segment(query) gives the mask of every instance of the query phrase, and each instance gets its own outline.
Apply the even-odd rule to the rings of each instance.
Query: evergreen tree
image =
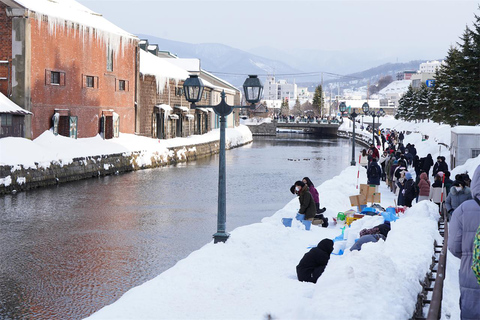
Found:
[[[443,122],[452,125],[476,125],[480,123],[480,17],[475,15],[476,21],[473,26],[473,30],[466,28],[461,38],[457,48],[450,48],[444,64],[437,70],[435,86],[430,96],[429,114],[434,121],[439,122]]]
[[[284,99],[282,101],[280,113],[282,115],[287,116],[290,114],[289,103],[288,105],[288,100]]]
[[[413,116],[413,105],[415,97],[415,93],[413,87],[410,85],[407,91],[402,97],[399,101],[399,105],[397,109],[397,113],[395,116],[396,119],[410,120]]]
[[[314,96],[312,102],[314,109],[315,112],[318,112],[322,117],[323,113],[324,102],[323,95],[323,89],[321,85],[318,85],[315,90]]]
[[[451,46],[443,65],[437,70],[435,78],[436,80],[435,85],[433,89],[431,111],[431,119],[436,122],[442,122],[451,123],[454,113],[453,102],[456,101],[456,92],[458,89],[461,79],[460,75],[456,73],[459,67],[462,54],[457,48]]]
[[[429,110],[429,93],[430,89],[425,85],[427,84],[422,84],[420,88],[417,90],[415,90],[415,96],[413,112],[413,119],[411,120],[422,120],[428,119],[427,114],[428,116]]]
[[[297,116],[303,116],[303,113],[300,102],[297,96],[297,100],[296,98],[295,104],[293,108],[293,114]]]

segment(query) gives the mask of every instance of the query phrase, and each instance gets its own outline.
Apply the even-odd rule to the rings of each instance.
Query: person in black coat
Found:
[[[412,203],[415,198],[416,200],[417,192],[416,186],[411,174],[408,171],[405,175],[405,180],[406,180],[404,184],[404,200],[405,206],[410,207],[412,206]]]
[[[369,165],[367,169],[367,184],[376,185],[380,185],[381,174],[382,172],[380,167],[377,162],[377,158],[372,158],[372,160]]]
[[[422,169],[427,175],[428,176],[431,168],[434,164],[433,159],[430,153],[426,157],[422,158],[421,159],[422,165]]]
[[[448,167],[445,161],[445,157],[441,156],[439,156],[437,157],[437,161],[435,164],[433,168],[433,176],[435,176],[439,171],[446,173],[444,172],[448,171]]]
[[[303,256],[299,263],[296,267],[297,275],[298,280],[300,281],[316,283],[318,279],[324,271],[333,250],[333,241],[330,239],[324,239],[320,241],[317,247],[313,248]]]

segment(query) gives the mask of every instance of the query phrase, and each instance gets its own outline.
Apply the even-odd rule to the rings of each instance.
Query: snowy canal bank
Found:
[[[442,238],[438,231],[438,206],[426,200],[415,204],[391,224],[391,230],[386,241],[365,244],[360,251],[349,252],[348,248],[353,244],[361,229],[376,226],[384,221],[381,216],[367,216],[352,223],[351,227],[345,229],[346,249],[344,255],[332,255],[326,269],[316,284],[298,282],[295,267],[306,252],[324,238],[334,239],[341,234],[342,225],[331,225],[327,228],[314,226],[308,231],[295,219],[291,228],[283,227],[282,218],[293,218],[299,207],[298,198],[293,198],[285,207],[258,223],[238,228],[232,231],[229,240],[224,244],[209,243],[154,279],[127,292],[116,302],[93,314],[90,319],[132,319],[145,318],[168,319],[264,319],[269,316],[279,319],[410,319],[414,314],[418,296],[422,291],[422,283],[429,271],[434,253],[434,240],[441,244]],[[359,167],[348,167],[337,176],[318,186],[321,205],[327,208],[325,214],[331,220],[339,213],[352,208],[348,197],[359,193],[357,178],[360,183],[366,183],[366,169]],[[412,132],[406,135],[405,143],[415,143],[420,157],[430,152],[434,158],[446,150],[441,146],[450,144],[450,127],[431,123],[406,123],[390,119],[384,119],[385,127]],[[460,261],[448,252],[441,313],[443,319],[460,319],[458,273]],[[394,206],[396,197],[382,182],[379,188],[382,207]],[[467,172],[472,173],[480,163],[480,156],[452,170],[452,175]],[[310,178],[315,182],[319,177],[312,174]],[[422,139],[426,133],[430,136],[429,140]]]
[[[394,223],[387,240],[364,245],[361,251],[347,252],[341,256],[333,255],[324,273],[316,284],[299,282],[296,277],[295,267],[305,252],[324,238],[334,238],[342,232],[339,225],[326,228],[314,226],[309,232],[296,220],[291,228],[284,227],[281,221],[283,217],[294,217],[298,209],[298,201],[295,197],[282,209],[258,223],[232,230],[230,239],[224,244],[209,243],[154,279],[129,291],[115,303],[92,315],[90,319],[137,319],[141,318],[170,319],[262,319],[269,314],[278,319],[408,319],[413,315],[418,294],[422,289],[420,283],[428,272],[433,252],[433,241],[440,238],[437,227],[438,214],[436,206],[429,202],[421,202],[410,209]],[[356,187],[357,167],[349,167],[338,176],[322,184],[318,189],[322,204],[328,208],[326,215],[331,216],[350,208],[348,194],[358,194]],[[369,228],[383,222],[381,215],[357,220],[346,230],[347,238],[352,242],[362,228]],[[382,184],[382,206],[389,207],[395,197]],[[366,171],[360,167],[360,181],[366,181]]]
[[[47,131],[38,138],[33,141],[21,138],[6,138],[0,139],[0,194],[23,190],[70,181],[155,167],[193,160],[218,153],[219,147],[219,128],[203,135],[165,140],[160,140],[127,134],[120,134],[120,138],[104,140],[99,136],[75,140],[61,136],[54,136],[51,131]],[[226,148],[230,149],[252,142],[252,135],[247,126],[241,126],[234,128],[226,129]]]

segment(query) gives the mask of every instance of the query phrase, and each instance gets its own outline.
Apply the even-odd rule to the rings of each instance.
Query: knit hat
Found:
[[[412,176],[410,172],[406,172],[405,177],[407,180],[413,179],[412,178]]]

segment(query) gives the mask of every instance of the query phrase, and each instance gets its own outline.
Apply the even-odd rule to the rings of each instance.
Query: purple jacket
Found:
[[[312,196],[314,201],[316,204],[319,203],[319,196],[318,192],[314,186],[313,185],[309,187],[309,192],[310,192]]]
[[[460,205],[453,213],[449,226],[448,247],[452,254],[461,259],[461,263],[459,273],[459,277],[461,297],[460,307],[462,320],[471,319],[480,319],[480,286],[471,268],[472,264],[474,239],[477,229],[480,224],[480,205],[474,200],[467,200]],[[471,188],[472,196],[480,200],[480,165],[475,171],[472,179]]]

